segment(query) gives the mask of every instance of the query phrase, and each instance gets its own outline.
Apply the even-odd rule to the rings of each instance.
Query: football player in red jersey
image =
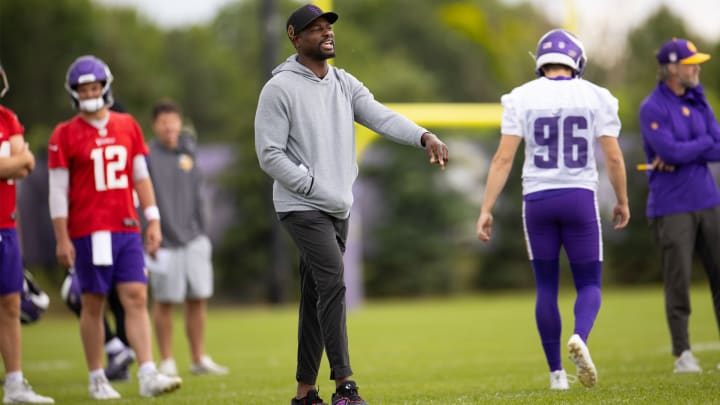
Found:
[[[57,242],[56,253],[59,263],[65,267],[74,267],[80,284],[82,306],[80,329],[90,376],[89,395],[95,399],[111,399],[121,397],[108,382],[102,367],[103,345],[103,316],[107,294],[115,284],[126,314],[125,321],[128,338],[137,356],[139,366],[138,375],[141,396],[153,396],[173,391],[181,386],[181,378],[159,374],[152,358],[149,317],[147,310],[147,279],[144,269],[143,243],[133,195],[135,191],[148,224],[145,237],[145,250],[153,256],[161,243],[160,218],[145,160],[148,150],[138,123],[128,114],[109,111],[113,101],[111,89],[112,75],[107,65],[95,56],[81,56],[72,63],[67,73],[65,86],[78,113],[71,119],[56,125],[49,142],[50,210]]]
[[[23,267],[19,240],[16,228],[16,191],[15,180],[25,178],[34,169],[35,159],[23,137],[24,129],[14,112],[0,104],[0,350],[5,368],[5,377],[3,403],[54,403],[53,399],[36,394],[24,379],[21,367],[21,335],[20,320],[21,292],[23,288]],[[8,87],[5,72],[0,65],[0,75],[4,84],[0,96],[4,95]]]

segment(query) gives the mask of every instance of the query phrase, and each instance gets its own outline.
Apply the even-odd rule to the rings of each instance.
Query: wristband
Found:
[[[144,209],[144,216],[147,221],[158,220],[159,222],[160,218],[160,213],[158,207],[155,205],[151,205],[153,206],[149,206]]]

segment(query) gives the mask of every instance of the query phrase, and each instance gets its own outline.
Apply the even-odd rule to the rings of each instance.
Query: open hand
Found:
[[[434,133],[427,132],[422,135],[421,142],[428,154],[431,164],[439,164],[443,171],[448,161],[448,151],[447,147]]]

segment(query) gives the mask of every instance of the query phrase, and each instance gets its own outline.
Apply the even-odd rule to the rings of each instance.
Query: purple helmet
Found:
[[[21,309],[20,316],[22,324],[27,324],[35,322],[38,320],[48,307],[50,301],[48,296],[39,286],[28,271],[24,269],[24,278],[23,289],[21,293]]]
[[[111,107],[114,101],[111,90],[111,85],[113,77],[108,66],[101,60],[91,55],[86,55],[78,58],[70,65],[66,77],[65,87],[72,97],[74,109],[93,112],[103,107]],[[80,84],[92,82],[101,82],[103,86],[101,97],[96,100],[92,100],[92,105],[88,111],[87,106],[81,103],[77,89]]]
[[[568,31],[561,29],[553,29],[541,37],[538,43],[535,57],[536,63],[536,75],[543,76],[541,67],[546,64],[561,64],[570,67],[574,72],[574,76],[581,77],[587,61],[583,45],[577,37]]]

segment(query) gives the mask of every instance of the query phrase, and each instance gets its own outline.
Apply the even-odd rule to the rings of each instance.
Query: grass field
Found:
[[[349,315],[349,332],[352,363],[362,396],[371,404],[576,404],[701,404],[720,403],[720,371],[715,368],[720,361],[720,344],[707,286],[694,287],[691,337],[695,353],[706,371],[700,375],[674,375],[660,287],[637,289],[606,289],[600,315],[589,341],[589,346],[599,372],[599,384],[589,391],[576,382],[567,392],[550,392],[548,374],[534,322],[532,292],[487,294],[459,298],[371,302]],[[232,368],[230,375],[221,377],[190,376],[187,346],[184,339],[180,313],[176,313],[175,348],[178,365],[185,384],[177,393],[149,400],[139,398],[135,374],[130,382],[114,384],[124,398],[112,403],[197,404],[287,404],[294,393],[296,306],[291,305],[277,308],[213,308],[209,314],[207,343],[208,351],[217,361]],[[77,322],[68,314],[55,310],[35,325],[24,327],[24,371],[34,388],[42,394],[53,396],[58,404],[98,404],[87,396],[87,380]],[[563,339],[568,340],[572,330],[572,294],[568,291],[560,298],[564,321]],[[333,390],[325,360],[319,381],[321,396],[328,401]],[[571,375],[576,371],[568,359],[563,364]]]

